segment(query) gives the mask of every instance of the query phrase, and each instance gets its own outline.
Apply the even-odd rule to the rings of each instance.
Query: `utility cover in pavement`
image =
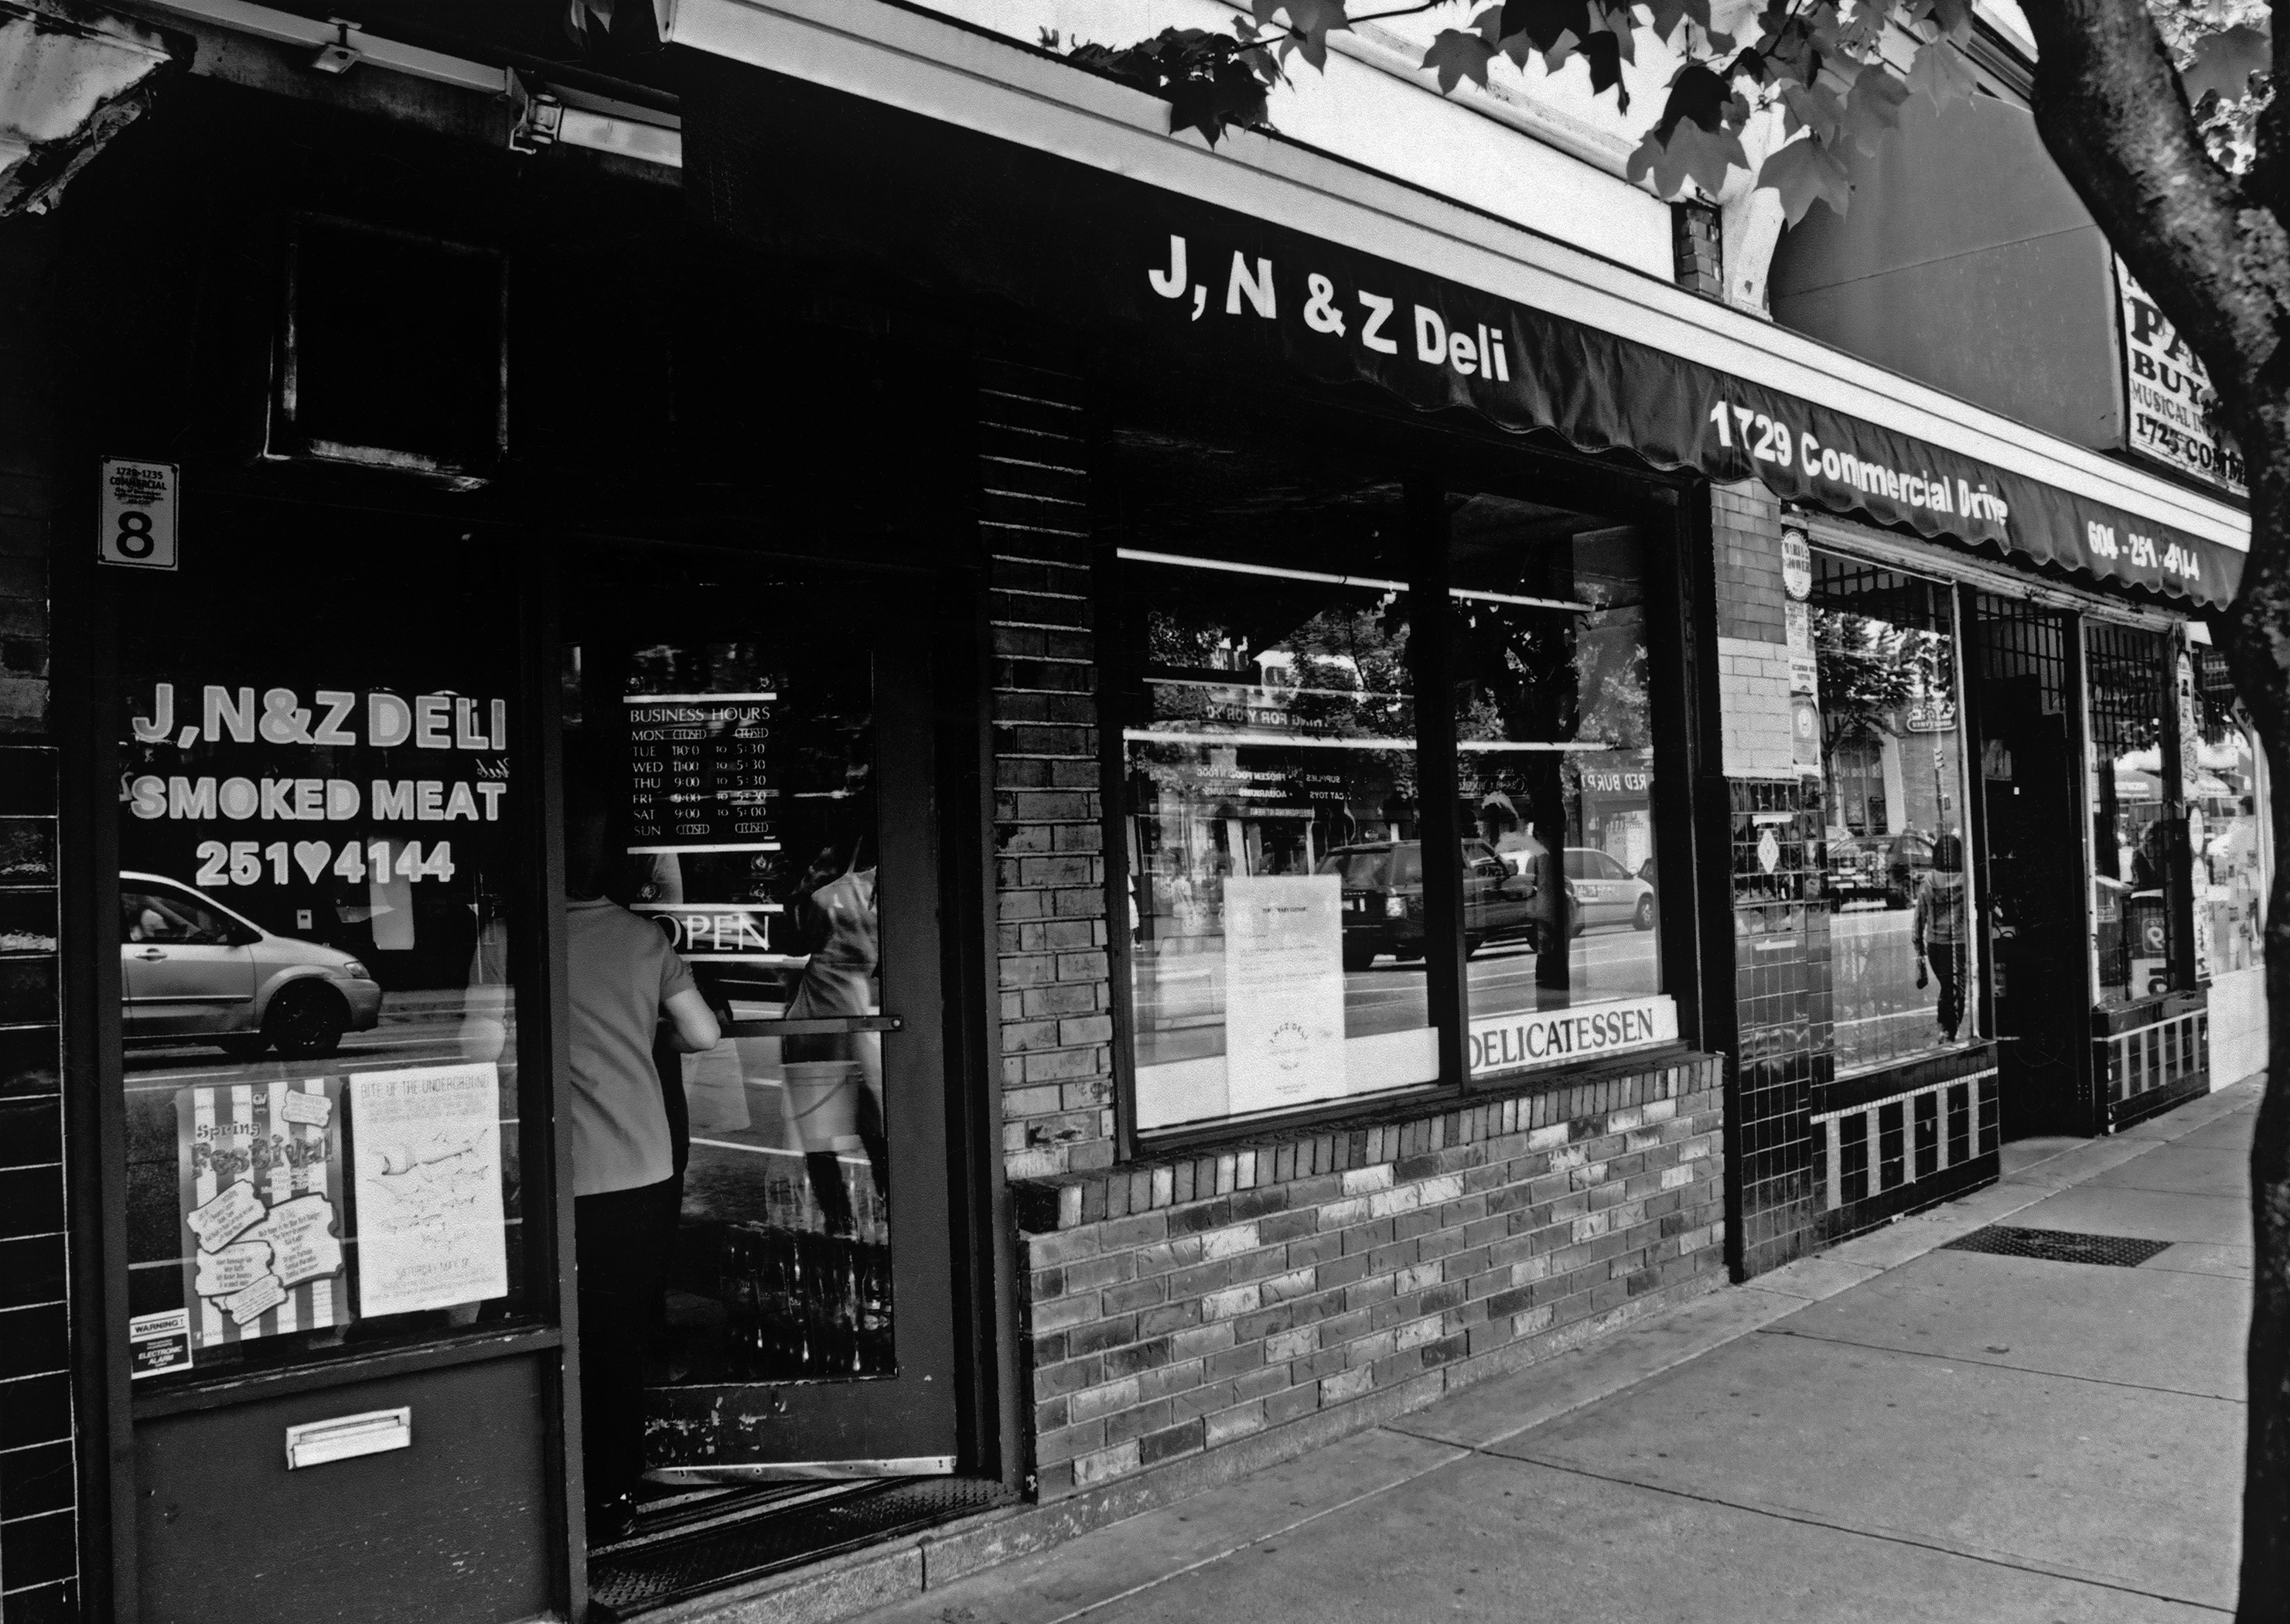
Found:
[[[2169,1241],[1996,1225],[1986,1227],[1946,1244],[1943,1248],[2046,1260],[2131,1268],[2143,1264],[2171,1245]]]

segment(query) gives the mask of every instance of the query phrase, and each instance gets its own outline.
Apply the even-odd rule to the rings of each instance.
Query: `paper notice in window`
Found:
[[[1223,884],[1226,995],[1226,1055],[1229,1111],[1243,1114],[1343,1096],[1347,1091],[1340,876],[1229,877]]]
[[[348,1110],[355,1146],[353,1198],[358,1223],[360,1316],[367,1316],[444,1308],[506,1295],[508,1285],[496,1067],[487,1061],[357,1075],[348,1084]]]
[[[249,1181],[232,1182],[212,1198],[189,1212],[185,1219],[203,1251],[214,1252],[235,1240],[244,1230],[264,1216],[265,1209]]]
[[[285,1202],[272,1209],[268,1218],[250,1233],[250,1238],[266,1241],[276,1251],[272,1269],[283,1284],[290,1287],[308,1279],[332,1275],[342,1267],[342,1248],[333,1231],[334,1211],[332,1201],[322,1196],[306,1196]]]
[[[196,1256],[195,1292],[202,1298],[232,1297],[270,1274],[270,1245],[258,1239],[235,1243],[212,1252],[202,1252]]]
[[[236,1324],[243,1326],[285,1301],[286,1290],[275,1276],[266,1273],[238,1292],[221,1300],[221,1305]]]
[[[304,1092],[298,1090],[288,1092],[283,1098],[282,1115],[288,1123],[321,1127],[328,1126],[332,1110],[332,1100],[323,1093]]]

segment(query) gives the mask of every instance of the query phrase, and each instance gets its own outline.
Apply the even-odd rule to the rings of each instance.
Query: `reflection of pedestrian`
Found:
[[[566,972],[570,1023],[571,1130],[574,1182],[584,1450],[591,1540],[607,1538],[626,1524],[643,1466],[642,1363],[676,1236],[681,1198],[673,1135],[652,1053],[656,1032],[665,1020],[671,1047],[690,1053],[711,1049],[719,1039],[718,1022],[661,932],[605,897],[606,816],[601,805],[574,802],[566,810]]]
[[[1920,970],[1927,964],[1939,984],[1938,1019],[1945,1041],[1954,1042],[1964,1013],[1965,982],[1968,949],[1967,880],[1964,870],[1962,842],[1956,835],[1942,835],[1933,845],[1933,867],[1918,893],[1910,931]]]
[[[860,868],[860,843],[854,841],[847,866],[836,862],[833,850],[823,852],[793,900],[798,932],[808,956],[797,992],[785,1009],[789,1020],[859,1016],[878,1012],[879,924],[877,903],[877,868]],[[783,1043],[782,1056],[789,1064],[833,1065],[845,1068],[830,1092],[799,1103],[797,1122],[811,1185],[831,1234],[851,1235],[856,1225],[837,1151],[846,1148],[864,1148],[879,1196],[887,1196],[887,1147],[882,1099],[880,1034],[850,1032],[790,1037]]]

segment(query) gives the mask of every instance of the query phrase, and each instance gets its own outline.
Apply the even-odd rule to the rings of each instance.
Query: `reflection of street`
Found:
[[[345,1034],[336,1052],[322,1060],[283,1061],[268,1058],[252,1063],[229,1059],[211,1043],[188,1038],[126,1046],[123,1058],[129,1092],[172,1088],[190,1081],[210,1081],[225,1072],[232,1082],[255,1083],[348,1073],[376,1067],[456,1061],[466,1059],[462,1038],[464,988],[385,992],[379,1023],[372,1030]]]
[[[1537,987],[1538,954],[1524,940],[1491,942],[1468,963],[1469,1014],[1476,1017],[1564,1005],[1595,998],[1647,996],[1659,991],[1658,933],[1623,926],[1589,931],[1571,943],[1570,991],[1563,994]],[[1150,1065],[1221,1053],[1223,1047],[1223,959],[1221,952],[1140,958],[1133,961],[1140,1063]],[[1380,957],[1366,970],[1345,972],[1346,1036],[1353,1037],[1416,1028],[1429,1024],[1424,963]]]
[[[1917,988],[1912,910],[1849,907],[1831,916],[1830,923],[1837,1064],[1841,1071],[1934,1046],[1942,1041],[1936,1014],[1940,991],[1936,979]]]

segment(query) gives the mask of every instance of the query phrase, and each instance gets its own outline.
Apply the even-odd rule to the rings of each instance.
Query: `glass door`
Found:
[[[912,590],[873,578],[653,555],[595,559],[568,602],[564,690],[567,788],[606,808],[607,896],[663,933],[717,1018],[721,1037],[703,1052],[653,1052],[676,1150],[680,1203],[664,1283],[644,1331],[645,1499],[677,1484],[952,1472],[957,1446],[952,1292],[930,639]]]

